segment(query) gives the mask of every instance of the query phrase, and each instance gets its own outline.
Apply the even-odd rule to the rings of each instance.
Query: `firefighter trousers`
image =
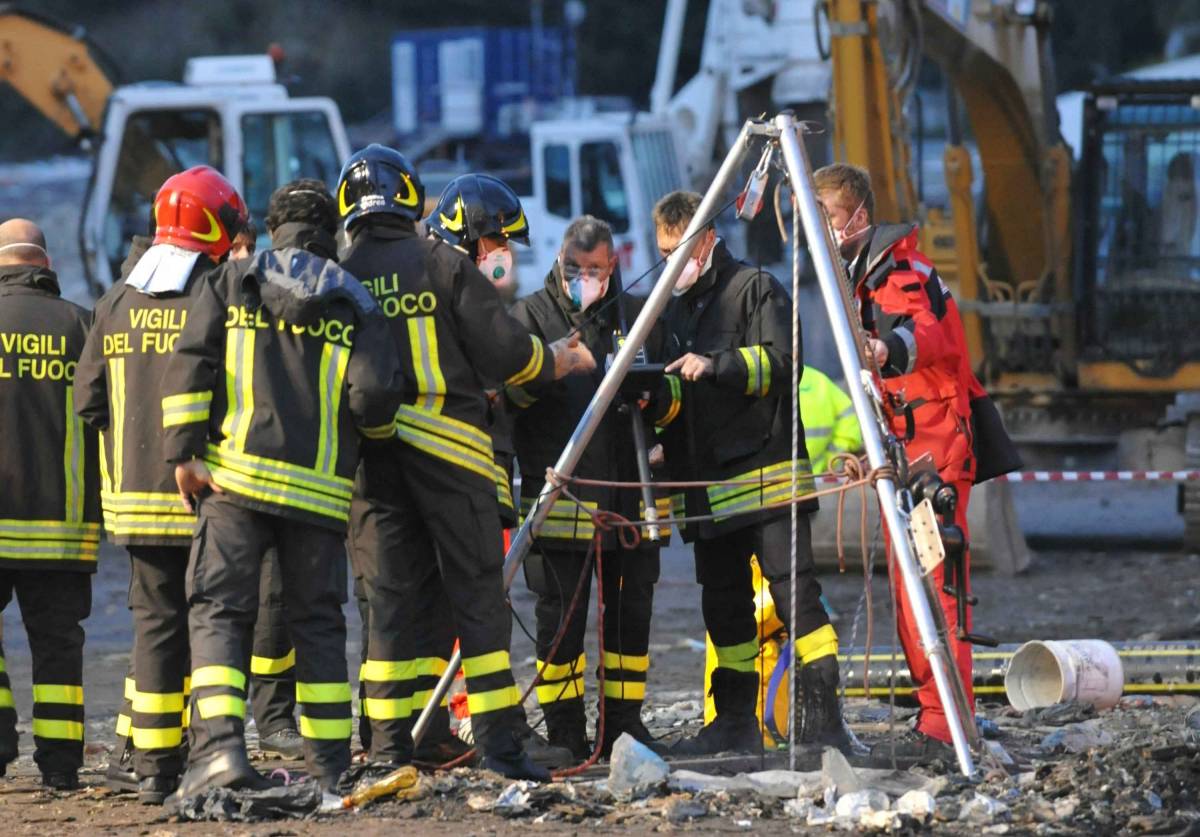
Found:
[[[791,530],[790,515],[785,514],[709,539],[695,541],[696,578],[702,589],[702,615],[713,644],[717,660],[712,682],[714,702],[719,714],[724,707],[739,713],[754,714],[757,696],[756,661],[761,643],[755,615],[755,597],[750,556],[757,555],[778,615],[794,639],[795,658],[805,665],[837,652],[837,635],[820,600],[821,592],[813,558],[809,515],[801,512],[796,522],[797,572],[796,625],[791,627]]]
[[[577,606],[567,621],[564,636],[553,656],[549,656],[557,632],[564,623],[578,580],[586,565],[587,553],[583,550],[546,548],[533,551],[523,563],[527,587],[536,594],[536,649],[542,680],[536,691],[539,703],[548,715],[570,703],[583,704],[585,663],[584,646],[591,585],[590,580],[582,588]],[[659,547],[644,544],[633,550],[615,549],[603,551],[600,580],[604,602],[603,618],[604,658],[597,664],[604,666],[604,700],[639,707],[644,699],[649,661],[649,639],[654,590],[660,571]]]
[[[295,674],[295,651],[288,628],[284,606],[283,580],[277,552],[271,549],[263,559],[259,596],[259,607],[254,629],[252,656],[250,660],[250,696],[252,712],[260,739],[285,729],[296,729],[295,710],[296,697]]]
[[[412,760],[412,726],[450,657],[454,636],[459,638],[475,739],[483,754],[510,754],[518,747],[513,734],[524,718],[509,662],[511,622],[501,571],[503,560],[502,536],[494,481],[428,455],[399,440],[364,445],[351,512],[351,550],[356,575],[360,575],[369,603],[368,654],[362,668],[363,712],[370,720],[370,759],[399,765]]]
[[[198,760],[220,750],[244,746],[246,661],[251,655],[253,626],[258,610],[262,559],[271,546],[277,548],[287,626],[296,648],[296,695],[300,710],[300,731],[305,739],[305,768],[322,783],[334,781],[349,765],[352,721],[345,652],[346,631],[342,605],[346,600],[347,582],[343,536],[333,530],[242,507],[220,494],[203,499],[187,571],[192,666],[191,757]]]
[[[81,623],[91,613],[92,575],[86,572],[42,570],[7,570],[0,570],[0,610],[4,609],[16,594],[32,657],[34,759],[42,773],[76,773],[83,764],[84,703],[82,677],[84,630]],[[15,710],[7,668],[0,648],[0,763],[6,764],[16,758],[18,751]]]

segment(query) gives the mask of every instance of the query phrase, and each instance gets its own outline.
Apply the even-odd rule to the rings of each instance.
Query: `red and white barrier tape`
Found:
[[[1010,473],[998,479],[1012,483],[1048,482],[1200,482],[1200,470],[1182,470],[1180,471],[1023,471]],[[841,481],[839,477],[824,475],[817,478],[819,482],[833,484]]]

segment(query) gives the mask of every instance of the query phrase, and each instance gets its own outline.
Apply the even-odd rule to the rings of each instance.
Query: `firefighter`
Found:
[[[514,411],[514,442],[522,474],[521,515],[529,514],[544,482],[546,469],[553,466],[592,399],[605,372],[601,360],[614,352],[614,333],[624,332],[625,305],[631,302],[622,292],[611,226],[587,214],[568,225],[558,257],[540,290],[517,301],[512,314],[536,335],[549,342],[576,332],[597,360],[597,368],[590,376],[576,376],[546,385],[509,385],[504,391]],[[587,741],[584,706],[585,636],[590,585],[586,583],[574,612],[566,613],[581,574],[588,572],[595,527],[589,512],[612,509],[633,520],[644,518],[639,491],[579,486],[575,491],[587,508],[564,498],[556,501],[524,565],[526,584],[537,596],[537,656],[543,679],[536,692],[545,717],[550,745],[568,748],[579,762],[593,752]],[[649,665],[649,636],[654,587],[659,575],[659,548],[647,540],[634,551],[620,548],[614,531],[601,535],[604,645],[604,734],[600,752],[605,758],[622,732],[663,753],[640,719]],[[600,480],[637,480],[637,467],[628,410],[612,408],[584,450],[575,475]],[[554,639],[566,619],[566,632],[552,657]]]
[[[822,474],[829,471],[833,457],[840,453],[854,453],[862,449],[863,442],[857,416],[850,398],[836,383],[818,369],[804,366],[798,394],[807,451],[813,474]]]
[[[163,419],[158,391],[170,354],[195,300],[202,276],[224,258],[246,217],[246,208],[233,186],[213,168],[199,166],[168,178],[155,196],[156,233],[142,255],[126,260],[127,274],[97,302],[94,323],[75,377],[75,403],[81,417],[103,433],[101,445],[102,505],[108,539],[127,548],[131,560],[130,604],[134,620],[134,640],[124,710],[118,720],[118,753],[130,743],[139,799],[147,804],[160,804],[175,787],[184,762],[182,753],[189,654],[185,576],[195,516],[179,504],[172,471],[159,457],[146,454],[161,447]],[[124,782],[121,759],[110,765],[110,779],[119,785]]]
[[[337,215],[331,194],[310,180],[281,186],[272,196],[266,221],[274,248],[247,260],[228,263],[206,277],[172,354],[162,384],[163,456],[175,465],[176,484],[184,505],[198,507],[198,522],[188,564],[189,625],[192,650],[191,752],[177,795],[181,800],[209,787],[260,787],[264,781],[248,763],[243,737],[246,685],[245,658],[258,605],[262,557],[272,546],[278,553],[288,628],[296,648],[296,689],[307,771],[326,789],[332,789],[350,761],[351,713],[342,606],[346,599],[345,531],[361,437],[390,437],[400,390],[399,368],[384,318],[363,285],[329,259],[316,255],[310,242],[317,237],[332,254]]]
[[[32,654],[34,758],[45,786],[58,790],[75,790],[83,760],[84,697],[82,676],[84,632],[81,622],[91,613],[91,574],[95,573],[100,535],[99,481],[96,436],[75,414],[72,381],[86,338],[90,317],[83,309],[60,298],[59,278],[51,268],[42,231],[32,222],[15,218],[0,225],[0,424],[0,479],[7,489],[0,494],[0,610],[16,595]],[[0,776],[18,753],[18,738],[11,686],[0,650]]]
[[[801,495],[813,489],[808,458],[791,463],[792,403],[787,394],[791,385],[791,303],[785,290],[771,275],[735,260],[710,223],[705,225],[676,285],[665,316],[669,334],[668,386],[656,408],[668,465],[674,479],[706,481],[756,481],[758,485],[713,485],[689,490],[672,498],[677,514],[713,518],[684,528],[684,540],[694,542],[697,580],[702,586],[702,615],[718,660],[711,680],[716,717],[694,737],[677,743],[675,752],[692,755],[730,750],[759,751],[763,744],[755,712],[758,688],[756,660],[759,649],[750,558],[756,554],[784,624],[791,618],[790,550],[791,532],[789,507],[763,508],[790,500],[793,466]],[[838,703],[837,636],[820,601],[821,588],[815,574],[809,520],[815,501],[800,504],[796,531],[797,577],[796,625],[788,625],[800,671],[796,697],[799,742],[848,747]],[[657,242],[663,257],[673,252],[700,205],[700,194],[676,191],[662,198],[654,208]],[[796,428],[804,451],[804,428]]]
[[[545,380],[591,366],[591,356],[568,342],[548,345],[530,335],[504,311],[494,287],[462,253],[435,237],[418,235],[416,228],[424,203],[424,189],[416,172],[401,153],[373,144],[352,157],[343,169],[337,191],[339,211],[352,242],[342,265],[363,280],[389,318],[409,391],[396,416],[396,438],[369,444],[357,480],[351,532],[352,553],[369,599],[370,621],[363,707],[372,724],[370,760],[384,764],[404,764],[412,758],[411,726],[447,661],[439,655],[420,656],[415,642],[426,619],[448,620],[461,645],[473,729],[484,767],[514,778],[547,779],[547,772],[530,761],[519,737],[522,715],[509,661],[511,622],[505,598],[495,465],[486,425],[485,382],[505,380],[521,384]],[[440,584],[436,608],[421,597]]]
[[[833,164],[814,173],[817,195],[827,214],[850,277],[864,328],[871,336],[868,349],[882,373],[884,386],[890,396],[901,397],[910,407],[915,434],[904,446],[910,461],[930,453],[941,477],[957,489],[956,523],[967,536],[967,507],[974,474],[970,398],[982,390],[971,370],[962,324],[954,301],[930,260],[918,250],[916,226],[874,224],[874,198],[867,171],[845,164]],[[896,757],[903,760],[954,759],[950,733],[928,660],[923,652],[907,594],[893,571],[900,639],[917,692],[920,710],[915,727],[896,743]],[[957,600],[943,588],[944,564],[933,570],[933,588],[937,590],[948,628],[947,639],[968,698],[968,705],[973,707],[971,644],[957,639]],[[897,438],[906,438],[906,418],[900,413],[892,420]]]

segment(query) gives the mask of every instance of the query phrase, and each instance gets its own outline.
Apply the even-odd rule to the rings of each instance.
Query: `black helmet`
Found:
[[[347,228],[358,219],[373,213],[395,214],[413,221],[419,220],[424,210],[424,188],[416,170],[402,154],[388,147],[373,143],[352,156],[342,169],[336,193],[340,220]]]
[[[486,235],[497,235],[529,246],[529,226],[519,199],[515,192],[501,180],[486,174],[468,174],[457,177],[446,186],[426,224],[429,231],[452,245],[470,246]]]

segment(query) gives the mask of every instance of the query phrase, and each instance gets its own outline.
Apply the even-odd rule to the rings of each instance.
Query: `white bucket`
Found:
[[[1123,667],[1116,649],[1107,642],[1099,640],[1063,640],[1059,641],[1030,641],[1021,646],[1010,660],[1004,681],[1007,696],[1013,706],[1021,711],[1072,701],[1090,703],[1098,709],[1106,709],[1115,705],[1121,697],[1124,683]]]

